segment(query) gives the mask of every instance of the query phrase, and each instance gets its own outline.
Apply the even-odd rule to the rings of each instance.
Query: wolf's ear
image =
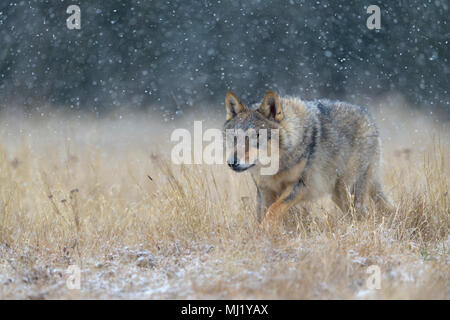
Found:
[[[231,119],[239,113],[245,110],[245,106],[241,103],[234,93],[230,91],[228,91],[225,98],[226,114],[226,119],[227,121]]]
[[[260,113],[261,113],[267,118],[271,120],[278,121],[278,122],[282,120],[284,116],[280,101],[278,95],[272,90],[270,90],[265,94],[264,99],[259,109]]]

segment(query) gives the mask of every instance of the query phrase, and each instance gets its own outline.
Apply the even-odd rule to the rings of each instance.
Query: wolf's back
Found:
[[[370,114],[365,108],[343,102],[324,100],[320,100],[311,103],[317,110],[316,114],[320,124],[322,141],[326,142],[330,139],[336,140],[342,143],[346,140],[354,146],[356,146],[368,139],[378,138],[378,130],[376,125]]]
[[[310,180],[310,186],[318,192],[322,191],[334,187],[334,183],[339,180],[350,186],[355,184],[359,178],[367,172],[377,175],[380,155],[380,145],[377,127],[367,110],[358,106],[338,101],[320,100],[304,102],[296,98],[286,98],[282,100],[286,106],[286,124],[285,137],[282,137],[285,156],[282,162],[285,169],[292,166],[294,162],[302,158],[308,161],[304,173],[305,179]]]

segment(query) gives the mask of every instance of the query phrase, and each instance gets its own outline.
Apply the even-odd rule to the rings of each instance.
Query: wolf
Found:
[[[248,106],[244,105],[233,92],[228,91],[225,98],[226,116],[223,131],[234,130],[249,135],[250,130],[257,131],[261,129],[278,130],[278,148],[269,152],[278,152],[279,162],[278,171],[272,175],[262,175],[258,169],[261,165],[257,157],[250,157],[260,145],[259,141],[255,144],[245,140],[245,153],[239,159],[236,140],[227,141],[228,147],[227,162],[229,167],[236,172],[249,171],[257,189],[257,218],[264,226],[277,225],[285,212],[300,202],[311,201],[328,194],[339,208],[345,213],[349,211],[352,205],[361,214],[368,212],[365,204],[369,196],[380,211],[393,211],[393,205],[382,189],[380,181],[380,143],[379,132],[375,123],[368,111],[362,107],[343,102],[326,100],[304,101],[297,97],[280,97],[271,89],[265,94],[262,102]],[[268,142],[272,137],[269,133],[267,137]],[[251,163],[246,162],[251,158]]]

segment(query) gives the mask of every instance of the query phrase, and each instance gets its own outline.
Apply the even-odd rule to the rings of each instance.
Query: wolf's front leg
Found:
[[[268,190],[261,188],[257,188],[257,219],[260,224],[264,217],[264,214],[268,209],[275,201],[276,200],[276,196],[274,192],[270,190]]]
[[[279,198],[269,207],[265,215],[264,219],[262,223],[262,227],[266,230],[274,230],[274,228],[278,227],[283,216],[283,213],[289,210],[293,206],[301,200],[304,192],[304,184],[302,178],[298,182],[288,186],[283,192]]]

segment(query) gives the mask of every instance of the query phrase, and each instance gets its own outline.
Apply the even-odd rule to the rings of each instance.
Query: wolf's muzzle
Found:
[[[232,158],[234,159],[229,159],[227,162],[228,166],[232,169],[236,171],[239,166],[240,165],[238,160],[237,157]]]
[[[228,160],[227,163],[229,167],[233,170],[237,172],[241,172],[246,170],[254,166],[256,164],[240,164],[236,156],[232,160]]]

